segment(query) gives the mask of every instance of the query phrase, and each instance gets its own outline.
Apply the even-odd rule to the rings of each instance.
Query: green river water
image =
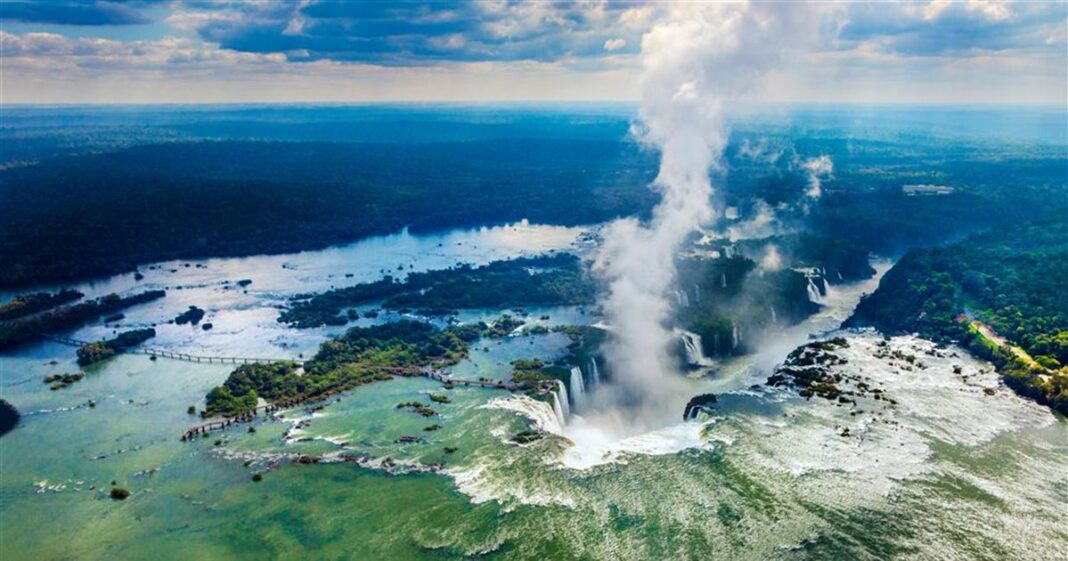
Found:
[[[693,379],[693,393],[720,392],[722,405],[714,416],[676,423],[605,446],[607,456],[582,456],[573,445],[581,418],[560,427],[550,405],[490,389],[455,388],[432,420],[395,407],[397,403],[444,391],[438,383],[423,378],[402,378],[361,387],[315,411],[299,408],[257,424],[253,434],[243,425],[185,444],[177,436],[198,419],[185,413],[233,368],[124,355],[86,370],[87,379],[53,392],[40,380],[47,374],[76,370],[73,348],[42,342],[0,356],[0,391],[25,415],[17,429],[0,439],[0,560],[421,559],[1064,559],[1068,550],[1066,421],[1000,387],[990,367],[950,348],[940,358],[926,341],[899,336],[890,345],[922,356],[928,368],[914,373],[874,356],[877,334],[849,332],[848,370],[862,374],[898,400],[898,407],[855,415],[831,402],[801,400],[785,390],[749,389],[808,332],[834,327],[868,283],[828,298],[827,313],[792,332],[770,335],[766,355],[726,364],[712,379]],[[306,356],[335,329],[296,332],[275,324],[276,306],[290,294],[373,278],[403,262],[430,268],[574,246],[579,230],[524,225],[419,237],[401,234],[343,248],[288,256],[209,260],[200,268],[171,264],[149,272],[145,285],[174,287],[165,300],[128,313],[130,325],[159,321],[193,303],[209,310],[212,333],[166,325],[152,347],[245,356]],[[564,335],[515,336],[477,345],[470,360],[454,368],[457,377],[503,377],[514,358],[557,357],[566,352]],[[548,313],[551,324],[596,321],[580,309],[530,310],[532,318]],[[87,293],[132,289],[128,275],[79,286]],[[534,425],[546,430],[546,438],[522,447],[506,442],[509,435]],[[221,288],[219,280],[253,278],[248,294]],[[133,492],[125,502],[108,498],[112,480]],[[73,334],[87,339],[106,332],[99,324]],[[323,456],[317,465],[294,462],[300,454]],[[415,444],[396,443],[404,434],[423,438]],[[464,315],[492,318],[498,309]]]

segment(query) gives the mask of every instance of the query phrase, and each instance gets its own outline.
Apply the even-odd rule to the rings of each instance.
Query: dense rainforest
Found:
[[[0,289],[70,281],[126,271],[159,260],[288,252],[319,248],[410,227],[414,231],[504,223],[522,219],[551,224],[585,224],[648,211],[658,196],[648,186],[655,175],[658,155],[639,146],[628,133],[633,108],[577,108],[341,107],[288,109],[284,114],[261,108],[201,111],[144,108],[84,116],[75,108],[54,115],[12,111],[0,129]],[[720,223],[732,227],[750,221],[757,208],[770,208],[783,231],[811,231],[826,238],[847,239],[867,251],[894,256],[914,247],[942,243],[1044,210],[1052,203],[1063,207],[1065,157],[1060,146],[984,142],[949,131],[927,134],[897,127],[900,115],[858,131],[854,114],[797,109],[790,129],[738,122],[722,166],[714,175],[716,209],[738,208],[741,218]],[[822,178],[822,197],[806,196],[811,180],[801,163],[818,155],[834,161],[833,172]],[[906,185],[933,184],[947,187],[945,194],[910,194]]]
[[[1054,405],[1063,411],[1068,411],[1068,376],[1064,368],[1068,363],[1068,291],[1064,288],[1068,273],[1068,219],[1060,212],[1046,218],[1017,223],[976,235],[953,245],[913,251],[905,255],[883,278],[877,291],[862,300],[847,326],[871,325],[886,333],[915,332],[934,340],[960,339],[975,353],[990,359],[1003,368],[1007,383]],[[984,325],[1027,354],[1021,355],[1005,348],[983,331]]]
[[[5,287],[69,280],[128,271],[141,264],[170,259],[291,252],[328,246],[408,228],[421,231],[528,220],[536,222],[573,225],[593,223],[648,210],[656,195],[644,186],[651,180],[652,156],[619,141],[560,141],[518,140],[510,142],[431,143],[419,145],[265,142],[209,142],[139,146],[112,153],[65,157],[37,165],[0,171],[0,286]]]

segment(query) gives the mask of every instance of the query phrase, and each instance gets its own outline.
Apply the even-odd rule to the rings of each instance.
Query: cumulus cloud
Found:
[[[463,72],[506,66],[516,71],[553,65],[591,80],[598,74],[627,73],[629,77],[614,76],[613,85],[589,85],[579,99],[596,99],[596,95],[633,99],[638,93],[639,50],[643,33],[680,9],[692,8],[695,4],[633,1],[529,2],[495,1],[376,2],[349,0],[246,1],[242,0],[54,0],[48,1],[0,0],[0,15],[14,47],[2,44],[8,99],[32,100],[45,92],[29,92],[22,69],[107,68],[134,73],[143,62],[146,80],[168,56],[158,51],[172,44],[177,51],[171,59],[185,68],[202,59],[219,66],[230,60],[234,76],[246,72],[236,65],[278,60],[294,65],[289,71],[313,76],[310,69],[329,69],[330,81],[338,66],[352,70],[351,81],[365,83],[358,74],[370,66],[404,69],[439,77],[437,70]],[[789,92],[792,101],[819,101],[1060,102],[1065,95],[1068,4],[1061,2],[936,1],[925,3],[809,3],[808,7],[834,13],[821,28],[808,30],[812,40],[803,48],[789,52],[801,62],[775,72],[767,91],[753,91],[750,100],[779,100],[774,92]],[[524,93],[523,99],[552,97],[556,84]],[[43,32],[62,34],[68,43],[47,47],[58,38],[31,35]],[[43,72],[35,81],[39,89],[56,89]],[[145,26],[136,40],[119,26]],[[67,87],[70,77],[56,77],[69,96],[81,90]],[[68,33],[56,24],[80,28]],[[786,33],[798,27],[797,22],[788,23]],[[107,55],[108,49],[127,54]]]
[[[51,0],[44,2],[5,0],[0,3],[0,20],[67,25],[96,26],[103,25],[125,25],[144,24],[151,20],[140,11],[148,2],[132,2],[122,3],[101,1],[61,0]]]
[[[583,2],[430,2],[426,4],[337,0],[304,0],[298,4],[225,2],[182,7],[181,25],[191,25],[199,37],[227,49],[256,53],[304,51],[308,60],[331,60],[390,65],[424,65],[442,61],[556,61],[571,58],[593,58],[608,52],[625,50],[628,44],[635,44],[643,29],[628,26],[635,16],[630,4],[603,1]],[[240,18],[214,18],[209,14],[219,11],[242,14]]]
[[[990,2],[982,0],[954,1],[936,0],[926,4],[905,3],[892,5],[861,3],[851,5],[842,15],[842,19],[834,38],[840,48],[853,49],[865,48],[881,53],[915,57],[948,56],[974,56],[1021,51],[1050,50],[1043,40],[1057,29],[1063,29],[1068,13],[1068,4],[1061,2]]]

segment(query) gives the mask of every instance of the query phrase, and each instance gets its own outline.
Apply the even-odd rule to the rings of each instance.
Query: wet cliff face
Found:
[[[704,357],[723,357],[750,353],[757,349],[758,341],[780,329],[794,325],[818,312],[827,293],[828,283],[818,274],[813,275],[790,269],[766,270],[747,257],[736,256],[716,259],[690,259],[680,263],[680,281],[674,295],[677,324],[691,335],[684,342],[686,346],[682,355],[693,365],[695,353],[689,347],[696,340]]]

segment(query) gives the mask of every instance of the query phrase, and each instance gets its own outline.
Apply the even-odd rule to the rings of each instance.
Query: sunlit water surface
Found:
[[[499,559],[1062,559],[1068,544],[1065,528],[1066,421],[1002,388],[990,367],[953,348],[931,357],[932,344],[913,337],[893,338],[891,348],[920,355],[927,368],[913,372],[873,355],[881,337],[868,332],[848,332],[847,371],[861,375],[896,399],[899,406],[857,414],[848,407],[760,385],[771,367],[811,334],[835,329],[874,281],[831,289],[822,312],[796,328],[766,335],[761,354],[721,363],[711,376],[686,380],[694,394],[712,391],[721,396],[716,414],[683,423],[681,409],[661,412],[667,421],[646,430],[612,432],[591,410],[560,426],[548,404],[485,389],[455,388],[432,420],[395,408],[397,403],[444,391],[429,379],[404,378],[357,388],[318,411],[292,410],[249,433],[242,427],[191,444],[177,441],[182,429],[197,420],[185,413],[232,368],[125,355],[89,369],[87,379],[54,393],[40,382],[43,375],[76,370],[73,348],[43,342],[0,356],[0,391],[26,415],[18,428],[0,440],[0,557],[7,559],[461,559],[477,556]],[[152,346],[202,354],[280,357],[310,356],[321,341],[344,328],[295,331],[276,323],[278,309],[290,296],[416,271],[562,249],[583,250],[579,229],[520,225],[420,236],[401,233],[333,249],[289,255],[165,263],[138,282],[125,274],[76,287],[90,295],[167,287],[168,298],[129,311],[120,329],[163,322],[192,304],[206,309],[214,330],[161,324]],[[503,379],[515,358],[558,358],[567,352],[567,337],[551,334],[481,342],[454,372],[457,377]],[[595,323],[588,310],[563,308],[527,311],[545,324]],[[546,438],[519,447],[508,437],[533,425],[546,429]],[[71,334],[83,340],[106,336],[114,329],[92,324]],[[105,496],[112,480],[134,492],[120,503]],[[463,313],[463,321],[495,317],[500,309]],[[300,454],[322,456],[319,464],[293,463]],[[246,291],[222,283],[253,279]],[[398,443],[406,434],[420,437],[415,443]]]

